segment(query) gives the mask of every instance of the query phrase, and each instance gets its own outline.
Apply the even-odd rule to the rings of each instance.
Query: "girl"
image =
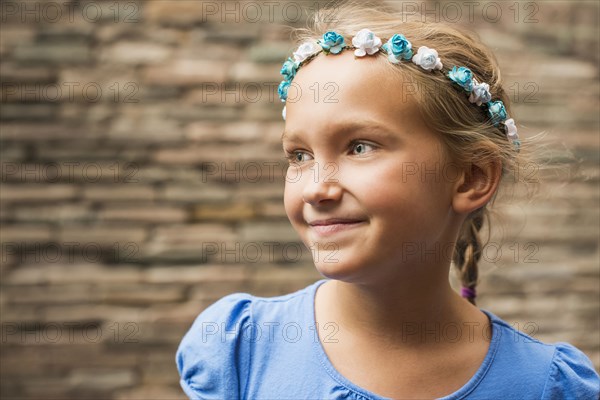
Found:
[[[598,399],[600,380],[589,358],[569,343],[546,344],[516,330],[494,314],[475,306],[477,269],[481,246],[479,232],[502,179],[527,163],[528,148],[520,142],[494,55],[476,38],[444,25],[403,20],[399,15],[357,4],[337,8],[330,23],[317,14],[314,30],[302,31],[300,47],[283,65],[279,94],[284,103],[285,130],[281,143],[290,162],[285,185],[284,206],[291,223],[312,253],[316,268],[325,278],[297,292],[271,299],[236,292],[219,300],[200,314],[178,348],[177,361],[183,389],[190,398],[213,399],[416,399]],[[453,261],[462,282],[461,297],[453,291],[447,278]]]

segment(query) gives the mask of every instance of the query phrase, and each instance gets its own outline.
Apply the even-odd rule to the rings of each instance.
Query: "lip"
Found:
[[[320,236],[326,236],[341,232],[350,230],[363,225],[366,221],[348,221],[344,222],[338,222],[323,224],[315,224],[311,223],[310,225],[313,231],[317,233]]]
[[[331,218],[327,219],[321,220],[316,220],[309,222],[309,225],[314,226],[321,226],[339,224],[351,224],[359,222],[363,222],[365,221],[359,219],[345,218]]]

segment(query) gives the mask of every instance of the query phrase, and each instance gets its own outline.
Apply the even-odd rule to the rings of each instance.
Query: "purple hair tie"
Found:
[[[461,296],[467,298],[475,298],[476,296],[476,292],[474,288],[471,288],[462,286],[461,289]]]

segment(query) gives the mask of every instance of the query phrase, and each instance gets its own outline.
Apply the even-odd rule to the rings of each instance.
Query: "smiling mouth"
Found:
[[[337,222],[328,224],[310,225],[311,229],[321,236],[325,236],[335,234],[335,233],[347,231],[363,225],[367,221],[350,221],[346,222]]]

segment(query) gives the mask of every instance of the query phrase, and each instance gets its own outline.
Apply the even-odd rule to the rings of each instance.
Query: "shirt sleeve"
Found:
[[[558,342],[553,358],[550,369],[550,373],[546,382],[542,398],[550,400],[557,399],[600,400],[600,378],[591,361],[583,352],[567,342]]]
[[[249,333],[247,328],[251,326],[251,295],[244,293],[234,293],[220,299],[201,312],[183,338],[176,353],[176,362],[180,377],[180,384],[184,391],[190,399],[237,399],[241,397],[244,389],[248,374],[250,362],[250,355],[249,340],[244,339]]]

